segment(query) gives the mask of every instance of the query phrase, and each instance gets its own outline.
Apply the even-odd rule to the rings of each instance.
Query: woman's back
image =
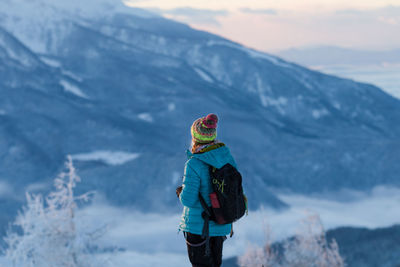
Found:
[[[236,164],[228,148],[222,143],[216,142],[205,147],[197,153],[193,153],[187,150],[188,160],[185,166],[185,174],[183,182],[183,188],[179,198],[184,206],[180,224],[180,229],[186,232],[190,232],[196,234],[202,234],[202,230],[204,221],[201,215],[203,211],[199,198],[199,191],[209,207],[211,205],[209,195],[212,191],[211,181],[209,171],[209,165],[219,169],[226,164],[229,163],[236,168]],[[209,229],[210,236],[221,236],[228,235],[231,230],[231,224],[219,225],[212,221],[211,220]]]

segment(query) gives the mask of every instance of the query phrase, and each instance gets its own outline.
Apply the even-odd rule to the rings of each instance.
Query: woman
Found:
[[[208,206],[211,205],[209,197],[212,189],[209,172],[209,166],[220,168],[228,163],[236,168],[236,163],[230,153],[229,149],[222,143],[216,140],[218,117],[214,114],[210,114],[205,117],[200,118],[194,121],[191,127],[192,143],[191,151],[187,151],[188,158],[185,167],[182,187],[177,189],[177,193],[181,202],[184,206],[180,224],[180,230],[182,230],[186,239],[189,258],[193,267],[219,267],[222,262],[222,253],[223,243],[227,236],[232,231],[232,224],[225,224],[221,225],[217,224],[213,221],[209,221],[209,243],[207,244],[206,239],[202,238],[202,234],[204,222],[202,215],[203,209],[199,199],[199,192],[205,200]]]

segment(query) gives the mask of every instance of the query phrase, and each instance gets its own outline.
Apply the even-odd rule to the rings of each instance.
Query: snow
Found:
[[[119,0],[87,0],[83,1],[79,0],[60,1],[46,0],[37,0],[33,1],[27,0],[12,0],[8,1],[0,1],[0,16],[2,19],[0,25],[13,34],[31,49],[36,52],[43,53],[49,52],[56,42],[61,42],[73,23],[84,25],[88,20],[99,19],[103,20],[111,17],[118,13],[123,13],[146,18],[160,16],[143,9],[130,7]]]
[[[177,108],[176,107],[175,103],[169,103],[168,106],[168,111],[173,111]]]
[[[65,80],[61,80],[60,83],[61,87],[62,85],[65,91],[73,94],[79,97],[83,98],[88,99],[87,95],[81,91],[81,89],[76,86]]]
[[[299,69],[295,69],[297,75],[296,76],[297,79],[308,89],[312,90],[315,87],[312,84],[312,82],[313,78],[308,75],[307,74],[302,71],[304,70]]]
[[[40,57],[41,61],[42,61],[46,64],[52,67],[56,67],[55,68],[61,67],[61,63],[59,61],[46,57]]]
[[[210,40],[207,42],[207,46],[216,46],[218,45],[225,46],[240,50],[246,52],[250,57],[264,59],[274,64],[275,65],[286,68],[293,68],[292,64],[286,63],[278,58],[267,54],[262,52],[257,51],[253,49],[245,47],[241,45],[229,42],[224,41],[220,41]]]
[[[257,51],[252,49],[246,48],[244,48],[250,56],[254,58],[258,58],[265,59],[278,66],[286,68],[293,68],[293,66],[292,65],[281,60],[275,57],[269,55],[265,53]]]
[[[324,107],[323,109],[316,110],[312,110],[312,116],[316,119],[318,119],[329,114],[328,109],[327,111]]]
[[[7,35],[2,34],[2,32],[0,32],[0,48],[3,48],[8,56],[12,59],[13,59],[20,63],[24,66],[29,67],[33,64],[34,64],[34,61],[31,55],[29,54],[24,50],[19,49],[15,49],[15,44],[14,40],[9,40]],[[1,9],[1,4],[2,2],[0,0],[0,11]]]
[[[228,73],[227,73],[223,70],[222,65],[221,59],[219,55],[215,54],[212,58],[210,62],[209,69],[212,74],[220,81],[221,81],[230,86],[232,85],[232,81]]]
[[[272,99],[265,94],[263,93],[265,92],[259,92],[259,96],[262,104],[264,107],[268,107],[269,106],[269,102],[271,102],[270,100]]]
[[[154,121],[153,118],[150,113],[140,113],[139,115],[138,113],[138,118],[145,121],[150,123]]]
[[[270,97],[265,94],[261,93],[260,92],[260,97],[262,105],[265,107],[273,107],[277,109],[280,114],[284,115],[285,113],[284,105],[285,106],[286,106],[288,102],[288,99],[284,97],[279,97],[276,99]]]
[[[62,70],[62,74],[79,82],[82,82],[83,80],[82,78],[75,74],[67,70]]]
[[[0,11],[2,18],[1,24],[5,29],[13,34],[26,45],[31,49],[35,51],[44,53],[46,50],[46,40],[41,40],[44,36],[49,37],[47,34],[52,31],[56,31],[56,28],[59,26],[57,22],[57,15],[60,15],[48,5],[44,5],[39,1],[34,1],[14,0],[12,1],[0,1],[0,10],[7,10],[5,14]]]
[[[337,102],[334,102],[333,105],[337,110],[340,110],[341,108],[341,104]]]
[[[72,159],[74,160],[83,161],[100,161],[106,163],[106,164],[115,166],[117,165],[121,165],[133,160],[139,157],[141,155],[138,153],[131,153],[120,151],[98,150],[96,151],[72,155]]]
[[[79,16],[90,18],[96,18],[102,16],[113,15],[120,12],[133,14],[137,16],[148,17],[153,17],[158,16],[146,10],[135,8],[131,8],[126,5],[123,1],[117,0],[87,0],[83,1],[79,0],[59,1],[56,2],[52,0],[36,0],[35,2],[42,6],[49,7],[53,9],[61,9]],[[23,0],[14,1],[15,2],[19,2],[19,4],[23,4],[29,1]]]
[[[205,72],[199,68],[197,68],[195,67],[194,69],[199,76],[204,80],[211,83],[213,82],[213,79],[207,74]]]
[[[272,106],[278,109],[278,110],[281,114],[285,114],[284,110],[282,106],[287,104],[287,99],[282,97],[281,97],[276,100],[272,98],[269,96],[272,92],[271,88],[268,84],[264,84],[258,72],[255,76],[256,85],[256,89],[259,95],[260,100],[262,105],[265,107]],[[248,90],[253,91],[253,87],[251,85]]]

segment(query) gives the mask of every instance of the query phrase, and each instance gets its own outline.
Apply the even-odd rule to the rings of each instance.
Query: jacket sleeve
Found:
[[[193,168],[191,163],[194,163],[190,160],[186,162],[185,167],[183,181],[182,187],[183,185],[182,191],[180,195],[180,199],[181,203],[185,206],[190,207],[196,206],[195,204],[199,201],[198,194],[199,196],[200,184],[200,177]]]

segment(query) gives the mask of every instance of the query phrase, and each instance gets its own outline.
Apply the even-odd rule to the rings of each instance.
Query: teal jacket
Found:
[[[179,227],[181,231],[189,232],[194,234],[201,235],[203,227],[204,221],[201,215],[203,211],[198,195],[199,191],[209,206],[211,205],[209,195],[212,191],[212,189],[209,172],[209,165],[220,168],[229,162],[232,166],[236,167],[236,164],[229,150],[226,146],[214,146],[216,145],[209,147],[207,152],[192,154],[188,149],[187,153],[188,159],[185,166],[183,181],[183,188],[179,198],[184,207]],[[229,234],[232,226],[231,224],[219,225],[212,221],[210,221],[209,230],[209,236],[224,236]]]

